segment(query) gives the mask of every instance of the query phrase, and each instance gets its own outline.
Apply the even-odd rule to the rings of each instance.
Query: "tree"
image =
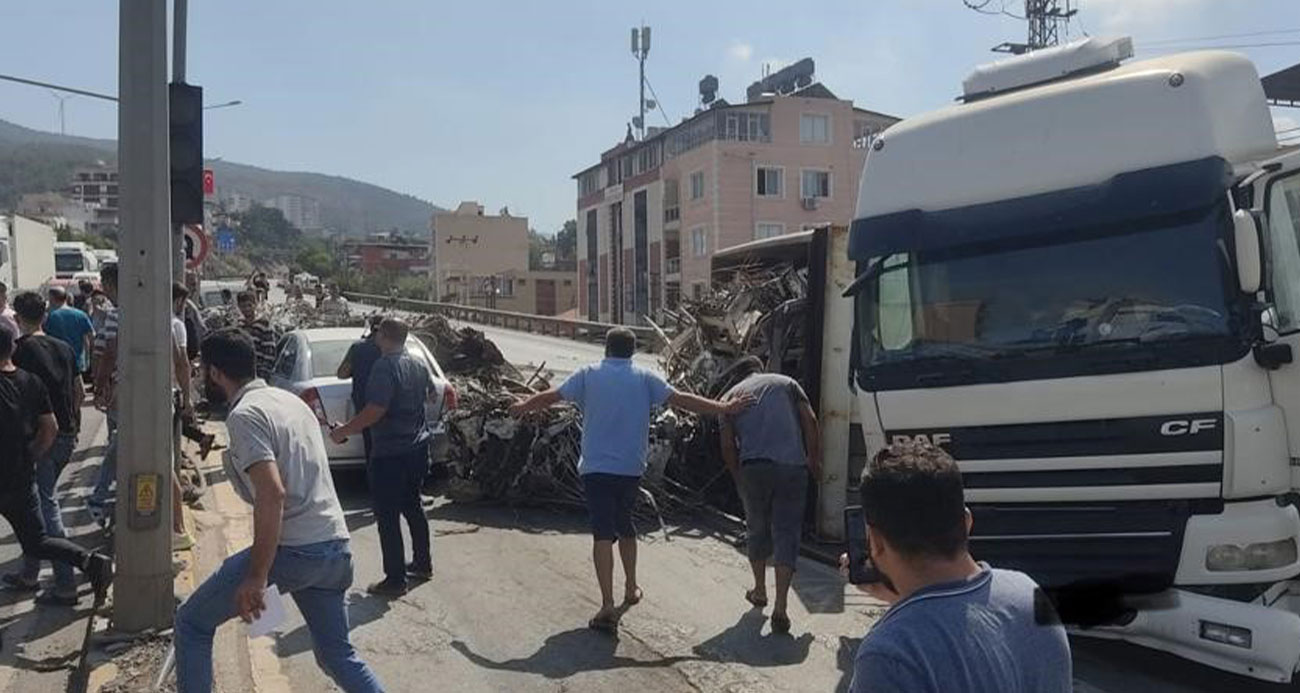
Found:
[[[534,270],[549,269],[543,262],[542,257],[544,253],[555,253],[555,238],[552,236],[547,236],[540,233],[534,229],[529,229],[528,233],[529,241],[529,269]]]
[[[577,225],[576,220],[571,219],[564,222],[562,229],[557,232],[555,239],[555,247],[557,260],[575,261],[577,253]]]
[[[287,221],[281,211],[277,208],[254,205],[247,211],[233,216],[239,229],[240,240],[247,251],[268,250],[293,250],[299,246],[302,238],[302,232]]]

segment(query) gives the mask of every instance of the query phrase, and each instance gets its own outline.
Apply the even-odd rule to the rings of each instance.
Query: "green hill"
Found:
[[[287,193],[315,198],[320,202],[322,223],[327,229],[336,229],[354,237],[374,231],[396,229],[415,236],[427,233],[430,217],[439,208],[419,198],[345,177],[306,172],[277,171],[221,160],[212,160],[207,165],[213,169],[219,190],[236,190],[260,202]],[[101,163],[112,165],[116,159],[116,141],[69,136],[35,130],[0,120],[0,208],[12,207],[22,194],[66,189],[76,168]]]

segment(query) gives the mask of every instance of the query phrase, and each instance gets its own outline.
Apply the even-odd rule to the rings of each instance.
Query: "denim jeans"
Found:
[[[107,444],[100,466],[97,480],[91,495],[87,501],[87,505],[104,507],[113,499],[111,494],[116,477],[116,468],[118,444],[118,423],[114,412],[110,411],[107,416],[108,433]]]
[[[406,584],[405,550],[400,520],[405,517],[411,534],[413,562],[417,568],[432,568],[432,554],[429,523],[421,502],[420,490],[428,468],[428,447],[420,447],[404,454],[376,457],[370,460],[367,469],[373,507],[380,544],[385,581],[394,584]]]
[[[77,443],[77,435],[73,433],[59,433],[50,450],[36,465],[35,487],[40,504],[40,510],[46,536],[65,539],[67,535],[61,516],[61,509],[56,493],[59,474],[69,461]],[[63,593],[75,591],[76,585],[73,567],[62,562],[53,562],[56,591]],[[22,577],[34,580],[38,577],[41,561],[33,556],[24,555]]]
[[[309,545],[279,546],[268,579],[283,594],[291,594],[303,616],[310,634],[317,663],[341,689],[349,693],[383,692],[374,674],[357,654],[349,639],[349,626],[345,596],[354,576],[348,540],[332,540]],[[177,693],[207,693],[213,689],[212,649],[214,634],[219,625],[237,616],[233,595],[247,574],[251,550],[245,550],[228,558],[217,572],[210,577],[178,608],[175,619]]]

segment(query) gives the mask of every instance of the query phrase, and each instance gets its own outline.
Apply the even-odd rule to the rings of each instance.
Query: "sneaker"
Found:
[[[36,592],[39,588],[39,580],[28,578],[19,573],[8,573],[0,576],[0,580],[7,590],[19,592]]]
[[[433,570],[432,566],[423,567],[415,565],[415,563],[411,563],[406,566],[406,573],[408,577],[413,577],[423,581],[431,580],[433,576]]]
[[[193,548],[195,544],[194,540],[188,532],[174,533],[172,535],[172,545],[173,551],[184,551]]]
[[[98,553],[93,553],[88,556],[84,571],[90,581],[97,599],[107,593],[108,587],[112,584],[114,572],[111,557]]]
[[[65,607],[75,607],[78,603],[78,596],[75,589],[68,591],[63,591],[55,589],[49,589],[38,595],[34,600],[36,604]]]
[[[378,596],[394,598],[402,596],[407,593],[407,587],[405,583],[398,583],[387,580],[383,580],[370,585],[366,588],[367,593]]]

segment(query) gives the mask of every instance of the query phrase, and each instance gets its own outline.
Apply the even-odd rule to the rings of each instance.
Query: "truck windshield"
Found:
[[[1092,231],[1028,239],[991,248],[942,248],[892,254],[880,260],[877,277],[857,295],[858,355],[859,377],[867,390],[902,389],[964,383],[1007,381],[1202,365],[1244,356],[1244,340],[1238,336],[1239,313],[1226,240],[1231,224],[1226,201],[1207,210],[1130,225],[1122,231]]]
[[[84,259],[80,252],[56,252],[55,257],[56,272],[65,273],[73,273],[83,271],[85,267]]]

